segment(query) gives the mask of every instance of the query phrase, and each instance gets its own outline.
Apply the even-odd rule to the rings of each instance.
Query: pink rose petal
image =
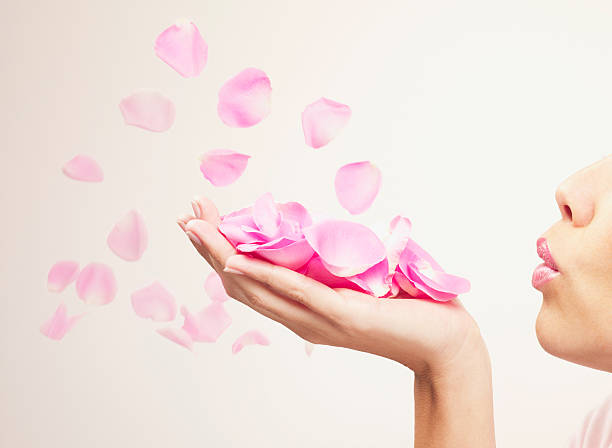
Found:
[[[263,71],[255,68],[247,68],[227,81],[222,87],[219,92],[219,100],[217,109],[219,117],[227,125],[233,127],[249,127],[258,123],[270,113],[271,105],[271,85],[270,80]]]
[[[347,278],[347,279],[352,281],[371,294],[375,295],[377,297],[383,297],[389,292],[390,286],[388,278],[389,276],[389,267],[387,258],[383,260],[364,272]]]
[[[318,281],[332,288],[343,288],[356,290],[360,292],[368,292],[352,281],[344,277],[338,277],[328,271],[319,256],[314,256],[306,265],[298,270],[299,273]]]
[[[248,161],[251,156],[227,149],[217,149],[206,152],[201,158],[200,169],[205,178],[213,185],[218,187],[230,185],[240,177],[246,169]]]
[[[157,38],[155,42],[154,49],[157,56],[184,77],[194,77],[200,74],[207,62],[208,52],[208,46],[202,37],[196,25],[189,21],[179,21],[162,32]]]
[[[67,314],[67,309],[66,305],[62,303],[57,308],[55,312],[51,318],[41,325],[40,330],[43,335],[55,340],[61,340],[64,336],[83,315],[79,315],[68,317]]]
[[[341,167],[337,172],[335,179],[335,187],[336,195],[342,207],[352,214],[358,214],[364,212],[371,206],[377,195],[380,189],[382,176],[380,171],[375,165],[368,161],[349,163]]]
[[[270,341],[264,334],[257,330],[250,330],[239,336],[235,341],[232,346],[232,353],[235,354],[242,350],[245,346],[250,345],[258,344],[259,345],[269,345]]]
[[[302,266],[311,259],[314,253],[313,250],[305,239],[295,241],[286,238],[282,238],[278,240],[263,244],[243,244],[235,246],[238,251],[246,253],[255,253],[262,258],[275,264],[281,266],[294,270]]]
[[[126,124],[138,127],[155,132],[162,132],[168,130],[173,124],[175,117],[175,107],[173,102],[157,91],[148,89],[141,89],[122,99],[119,105],[123,117]]]
[[[394,272],[399,262],[400,257],[410,239],[410,237],[412,226],[411,221],[407,218],[397,215],[399,216],[394,217],[390,225],[390,233],[384,242],[386,247],[389,264],[390,273]]]
[[[156,330],[159,334],[172,341],[192,351],[193,341],[190,336],[186,331],[181,328],[169,327],[161,328]]]
[[[110,249],[119,257],[127,261],[134,261],[139,260],[147,247],[148,243],[148,234],[142,216],[135,210],[131,210],[116,224],[107,237],[107,243]]]
[[[336,276],[345,277],[356,275],[361,273],[385,259],[386,253],[385,246],[374,232],[362,224],[338,220],[325,220],[304,229],[304,236],[314,251],[320,256],[321,260],[327,269]]]
[[[109,303],[114,300],[117,290],[117,286],[115,277],[110,267],[101,263],[89,263],[79,274],[76,281],[76,288],[79,298],[88,304],[101,305]]]
[[[305,341],[305,350],[306,354],[310,357],[312,353],[314,346],[315,345],[309,342],[310,341]]]
[[[281,215],[273,199],[273,198],[270,192],[264,194],[256,200],[253,209],[253,218],[256,225],[262,233],[270,238],[275,238],[278,232],[281,221]]]
[[[164,288],[164,286],[160,283],[156,281],[148,286],[133,292],[131,296],[131,303],[134,310],[137,315],[143,318],[149,318],[155,321],[170,321],[175,318],[177,311],[177,306],[174,296]]]
[[[351,116],[351,111],[348,106],[323,97],[307,106],[302,113],[302,125],[306,144],[313,148],[319,148],[329,143],[340,131],[348,122]]]
[[[204,287],[206,292],[210,299],[214,302],[223,302],[231,298],[227,293],[223,284],[221,278],[215,270],[207,276]]]
[[[71,283],[77,278],[79,267],[79,263],[72,261],[59,261],[53,265],[48,273],[47,288],[50,292],[61,292]]]
[[[62,168],[63,173],[70,178],[76,180],[88,182],[101,182],[104,178],[104,176],[101,168],[95,160],[88,156],[84,155],[77,155],[65,164]]]
[[[189,334],[194,341],[199,342],[215,342],[224,331],[228,328],[232,321],[225,309],[222,302],[214,302],[195,314],[190,313],[186,307],[181,307],[181,312],[184,317],[184,324],[182,328]]]

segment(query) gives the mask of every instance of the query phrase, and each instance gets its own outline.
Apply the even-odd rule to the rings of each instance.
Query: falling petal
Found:
[[[175,107],[173,102],[157,91],[148,89],[141,89],[122,99],[119,106],[125,122],[127,125],[131,125],[155,132],[162,132],[168,130],[173,124],[175,117]]]
[[[242,128],[252,126],[258,123],[270,113],[271,105],[271,85],[270,80],[263,71],[255,68],[247,68],[227,81],[220,90],[218,95],[219,99],[217,110],[220,118],[227,125],[231,127],[238,127]]]
[[[142,216],[135,210],[131,210],[116,224],[107,237],[107,243],[110,249],[119,257],[127,261],[134,261],[139,260],[147,247],[148,243],[148,234]]]
[[[190,335],[194,342],[215,342],[224,331],[228,328],[232,321],[228,313],[226,312],[222,302],[214,302],[195,314],[190,313],[186,307],[181,307],[181,312],[184,317],[184,324],[182,328]]]
[[[77,155],[65,164],[62,168],[63,173],[68,177],[75,180],[89,182],[101,182],[104,178],[102,170],[96,161],[90,157],[85,155]]]
[[[232,353],[235,354],[242,350],[245,346],[250,345],[258,344],[259,345],[269,345],[270,343],[268,339],[264,334],[257,330],[250,330],[239,336],[235,341],[232,346]]]
[[[334,275],[344,277],[360,274],[384,259],[386,255],[385,246],[374,232],[362,224],[338,220],[324,220],[304,229],[304,235],[311,247],[320,257],[326,268]]]
[[[77,278],[79,267],[79,263],[72,261],[59,261],[53,265],[48,273],[47,288],[50,292],[61,292],[71,283]]]
[[[195,24],[186,20],[184,21],[179,21],[162,32],[157,38],[155,42],[154,49],[157,56],[184,77],[194,77],[200,74],[207,62],[208,52],[208,47]]]
[[[55,312],[51,318],[41,325],[40,330],[43,335],[55,340],[61,340],[64,336],[83,315],[79,315],[68,317],[67,314],[67,309],[66,305],[62,303],[57,308]]]
[[[149,318],[155,321],[170,321],[175,318],[177,311],[177,306],[174,296],[164,288],[161,283],[155,281],[150,285],[132,293],[131,298],[132,307],[137,315],[143,318]]]
[[[156,330],[159,334],[176,343],[192,351],[193,341],[190,336],[186,331],[181,328],[169,327],[161,328]]]
[[[351,110],[348,106],[323,97],[307,106],[302,113],[302,125],[306,144],[313,148],[319,148],[329,143],[340,131],[348,122],[351,116]]]
[[[308,341],[305,341],[305,350],[306,354],[310,357],[312,353],[314,346],[315,345]]]
[[[76,288],[79,298],[86,303],[96,305],[101,305],[109,303],[114,300],[117,290],[117,286],[115,277],[110,267],[101,263],[89,263],[79,274],[76,281]]]
[[[335,179],[335,187],[336,195],[342,207],[352,214],[358,214],[364,212],[371,206],[377,195],[380,189],[382,176],[380,170],[372,163],[368,161],[349,163],[341,167],[337,172]]]
[[[234,182],[242,175],[246,168],[248,161],[251,156],[227,149],[216,149],[206,152],[201,158],[200,169],[205,178],[213,185],[218,187],[230,185]]]
[[[223,302],[231,298],[228,295],[222,282],[221,278],[215,270],[207,276],[204,287],[206,292],[210,299],[214,302]]]

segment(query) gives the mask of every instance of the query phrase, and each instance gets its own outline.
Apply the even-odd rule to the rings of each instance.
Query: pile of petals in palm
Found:
[[[254,205],[222,216],[218,229],[239,253],[247,254],[296,271],[334,288],[349,288],[381,298],[403,297],[430,298],[440,301],[448,301],[470,290],[469,280],[445,272],[431,256],[410,238],[411,220],[398,215],[391,221],[388,235],[382,241],[375,232],[361,224],[343,220],[325,219],[314,221],[306,208],[296,202],[276,203],[270,193],[266,193],[257,200]]]

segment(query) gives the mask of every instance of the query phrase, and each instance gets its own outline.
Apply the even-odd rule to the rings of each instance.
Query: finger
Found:
[[[200,254],[206,258],[214,269],[219,272],[222,271],[225,265],[225,260],[230,256],[236,253],[235,249],[219,231],[208,222],[200,219],[193,219],[187,223],[185,229],[188,236]]]
[[[278,294],[289,298],[304,305],[319,314],[334,319],[339,319],[345,309],[343,298],[331,288],[311,278],[287,268],[244,255],[234,255],[226,259],[225,264],[226,269],[234,269],[255,280],[259,281]]]
[[[177,219],[177,223],[184,232],[185,230],[185,228],[188,222],[192,219],[194,219],[194,217],[192,215],[188,214],[184,214]]]
[[[216,228],[220,222],[220,216],[217,208],[211,200],[204,196],[200,196],[193,199],[192,202],[192,207],[196,213],[196,217],[203,220],[208,222]]]

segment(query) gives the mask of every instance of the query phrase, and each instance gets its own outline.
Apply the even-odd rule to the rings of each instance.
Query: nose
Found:
[[[554,195],[564,221],[569,221],[574,227],[583,227],[589,224],[593,218],[595,201],[593,187],[590,181],[588,172],[583,170],[576,173],[565,180],[558,186]]]

